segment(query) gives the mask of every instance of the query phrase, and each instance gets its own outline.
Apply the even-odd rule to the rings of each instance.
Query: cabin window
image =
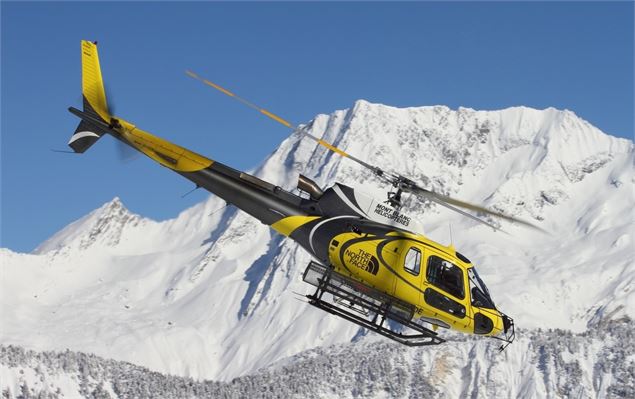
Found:
[[[421,262],[421,253],[417,248],[411,247],[405,257],[404,268],[406,271],[416,276],[419,275]]]
[[[460,268],[450,262],[439,257],[433,255],[429,257],[426,277],[429,283],[460,299],[465,298],[463,273]]]

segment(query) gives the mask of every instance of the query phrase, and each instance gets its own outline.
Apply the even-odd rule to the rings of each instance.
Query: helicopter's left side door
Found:
[[[421,289],[423,277],[423,267],[424,251],[422,247],[411,242],[406,241],[397,247],[399,256],[395,256],[396,263],[392,265],[394,271],[396,275],[394,296],[411,304],[419,307],[423,300],[423,293]]]

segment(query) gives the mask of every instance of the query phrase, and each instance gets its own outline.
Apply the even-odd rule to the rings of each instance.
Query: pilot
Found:
[[[462,276],[461,269],[445,261],[444,260],[441,275],[441,282],[445,287],[448,292],[453,295],[460,298],[464,295],[464,291],[462,285]]]

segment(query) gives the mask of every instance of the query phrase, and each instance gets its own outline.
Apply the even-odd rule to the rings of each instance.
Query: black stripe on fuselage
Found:
[[[337,184],[326,189],[318,201],[318,204],[323,211],[325,216],[329,217],[345,215],[357,215],[361,217],[363,215],[360,215],[361,210],[355,201],[352,201],[346,194],[343,199],[335,190],[334,187],[339,186],[340,189],[346,188],[352,191],[350,188],[336,183]],[[346,203],[345,199],[355,206],[352,207]],[[343,193],[346,190],[342,190]]]
[[[357,201],[357,200],[354,193],[355,192],[353,188],[337,183],[336,183],[339,188],[346,198],[356,207],[356,211],[361,212],[365,215],[366,215],[366,211],[362,209]]]
[[[197,185],[202,187],[268,225],[272,224],[286,216],[299,215],[307,215],[303,202],[307,200],[288,192],[277,186],[271,186],[272,188],[257,184],[241,177],[241,172],[220,163],[215,162],[207,168],[193,172],[177,172]]]
[[[333,237],[345,232],[350,231],[353,223],[359,221],[359,217],[354,215],[343,215],[330,218],[319,218],[304,225],[295,230],[289,237],[299,243],[304,247],[312,254],[322,261],[328,261],[328,256],[329,246]],[[314,231],[318,224],[321,224],[318,229]],[[312,231],[314,236],[311,237]]]

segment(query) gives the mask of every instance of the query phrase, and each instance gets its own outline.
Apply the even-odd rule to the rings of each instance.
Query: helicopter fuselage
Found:
[[[425,237],[416,221],[391,206],[395,201],[380,202],[364,195],[345,185],[337,183],[325,190],[304,176],[299,177],[298,187],[305,195],[297,195],[257,177],[234,169],[137,128],[134,124],[110,114],[106,102],[95,42],[82,41],[82,58],[84,106],[82,111],[72,107],[68,110],[82,120],[68,143],[75,153],[83,153],[106,133],[231,204],[302,246],[319,263],[319,267],[307,267],[304,280],[318,287],[315,296],[307,296],[314,305],[397,340],[411,344],[419,338],[431,338],[437,334],[411,322],[414,318],[433,325],[469,333],[491,336],[506,333],[503,341],[510,343],[513,339],[513,321],[496,309],[485,286],[470,261],[450,246],[445,246]],[[325,292],[332,294],[335,301],[348,298],[350,308],[354,308],[357,300],[375,313],[375,319],[369,323],[335,309],[320,299]],[[378,315],[398,320],[401,324],[423,333],[409,341],[399,332],[388,333],[382,322],[375,324]],[[351,156],[320,139],[313,138],[321,145],[344,156]],[[401,309],[407,309],[406,318],[390,309],[396,302]],[[306,278],[310,270],[321,270],[321,278]],[[333,279],[341,286],[329,286],[332,273],[342,277]],[[359,295],[344,287],[355,287]],[[432,338],[436,344],[444,341]],[[272,116],[267,110],[260,112]]]
[[[467,271],[472,265],[451,246],[445,246],[406,229],[417,224],[414,220],[388,204],[373,200],[345,185],[338,183],[323,191],[313,186],[303,186],[308,191],[305,197],[290,192],[280,187],[202,156],[152,135],[121,119],[116,119],[119,127],[111,132],[115,137],[196,184],[249,214],[281,234],[295,241],[321,263],[330,266],[334,272],[353,278],[366,285],[415,306],[415,316],[435,325],[464,332],[485,335],[496,335],[504,331],[503,316],[497,309],[479,308],[472,304]],[[431,278],[431,263],[444,262],[454,268],[455,280],[453,290]]]

